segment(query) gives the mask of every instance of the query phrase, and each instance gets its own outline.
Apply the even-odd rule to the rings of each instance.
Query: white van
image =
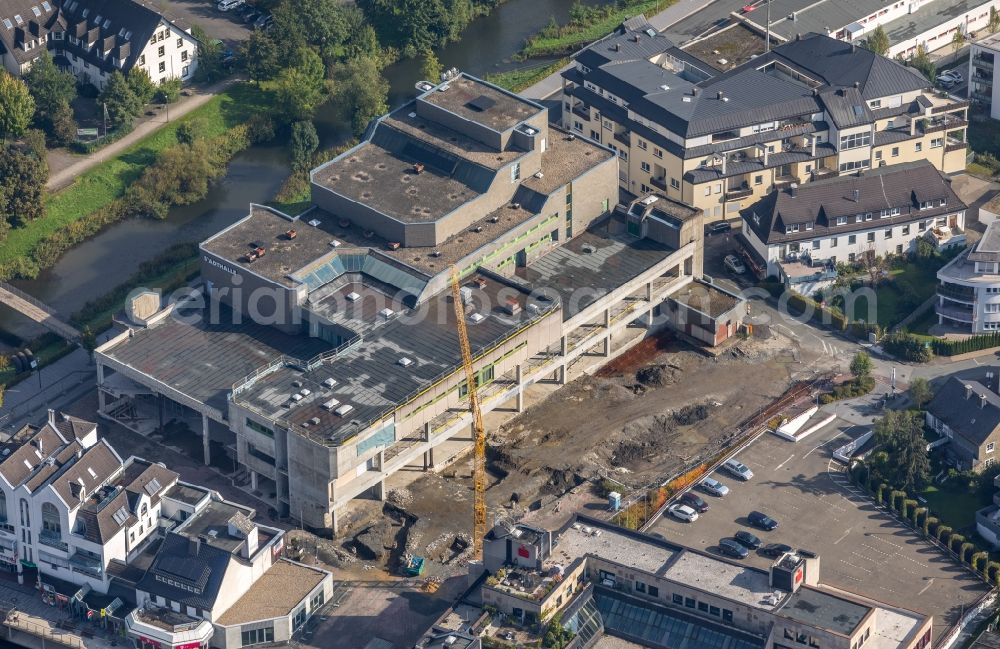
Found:
[[[245,0],[219,0],[217,7],[218,10],[225,12],[243,5],[245,4]]]

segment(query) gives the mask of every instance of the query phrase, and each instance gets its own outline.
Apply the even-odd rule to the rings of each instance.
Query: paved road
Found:
[[[201,90],[189,88],[193,94],[189,97],[183,97],[175,104],[171,105],[168,115],[157,116],[141,123],[128,135],[90,155],[80,157],[77,161],[61,169],[50,177],[46,186],[49,191],[57,191],[69,185],[80,175],[97,165],[116,156],[140,140],[169,123],[177,120],[208,101],[214,96],[241,79],[232,78],[224,80]]]
[[[728,5],[743,6],[744,2],[736,0],[680,0],[648,20],[659,31],[675,30],[682,36],[675,41],[682,42],[697,34],[699,27],[704,21],[703,16],[712,16],[715,22],[720,16],[727,15],[733,9]],[[569,65],[563,68],[521,92],[524,96],[534,99],[546,99],[559,92],[562,86],[561,74]],[[684,37],[684,32],[691,32],[688,36]]]

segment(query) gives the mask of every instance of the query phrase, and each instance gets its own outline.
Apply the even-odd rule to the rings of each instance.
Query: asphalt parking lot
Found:
[[[767,433],[736,457],[754,472],[752,480],[744,483],[720,471],[712,475],[731,489],[723,499],[698,492],[711,508],[693,523],[685,523],[666,515],[648,531],[687,546],[718,553],[717,542],[741,529],[749,529],[765,543],[777,542],[819,553],[821,560],[820,583],[934,616],[934,635],[937,639],[961,616],[962,612],[989,590],[985,585],[916,534],[898,524],[893,518],[875,508],[847,479],[843,466],[831,458],[833,450],[865,431],[839,419],[796,444]],[[752,510],[759,510],[779,521],[779,527],[770,533],[748,527],[746,516]],[[745,562],[766,569],[771,560],[753,553]]]
[[[197,25],[203,28],[210,38],[217,38],[223,41],[228,48],[233,48],[240,42],[248,39],[252,27],[243,23],[241,15],[237,11],[222,12],[216,9],[216,2],[212,0],[161,0],[160,4],[167,15],[180,21],[187,26]]]

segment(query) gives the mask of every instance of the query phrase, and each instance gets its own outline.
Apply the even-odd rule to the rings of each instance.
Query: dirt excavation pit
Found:
[[[583,376],[556,391],[488,435],[488,504],[491,518],[501,512],[514,518],[548,504],[580,484],[602,477],[611,477],[635,489],[661,482],[694,461],[728,443],[734,427],[779,396],[789,386],[792,370],[801,369],[787,339],[738,341],[714,358],[665,336],[646,340],[608,365],[595,376]],[[400,537],[403,552],[429,558],[428,574],[446,576],[463,569],[469,554],[461,547],[473,529],[471,458],[468,454],[439,473],[427,473],[397,492],[390,492],[386,508],[404,509],[414,521]]]

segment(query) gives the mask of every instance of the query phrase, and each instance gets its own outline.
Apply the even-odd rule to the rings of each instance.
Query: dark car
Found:
[[[696,494],[691,492],[687,492],[679,498],[679,502],[688,506],[696,510],[697,512],[702,513],[708,511],[709,507],[705,500]]]
[[[710,225],[706,227],[706,231],[708,235],[719,234],[729,232],[732,228],[732,224],[727,221],[720,221]]]
[[[749,550],[739,542],[732,538],[724,538],[719,541],[718,545],[720,553],[739,559],[746,559],[749,555]]]
[[[260,17],[261,13],[259,10],[253,9],[252,10],[243,15],[243,21],[249,24],[253,23]]]
[[[765,531],[772,531],[778,527],[778,522],[772,518],[758,511],[751,511],[747,517],[748,521],[752,526]]]
[[[274,21],[272,14],[264,14],[257,18],[254,23],[254,27],[258,29],[267,29]]]
[[[746,530],[741,530],[734,534],[734,538],[742,545],[750,549],[756,549],[761,546],[762,542],[757,536]]]
[[[788,552],[793,551],[790,545],[779,543],[769,543],[760,548],[757,552],[766,557],[777,558]]]

